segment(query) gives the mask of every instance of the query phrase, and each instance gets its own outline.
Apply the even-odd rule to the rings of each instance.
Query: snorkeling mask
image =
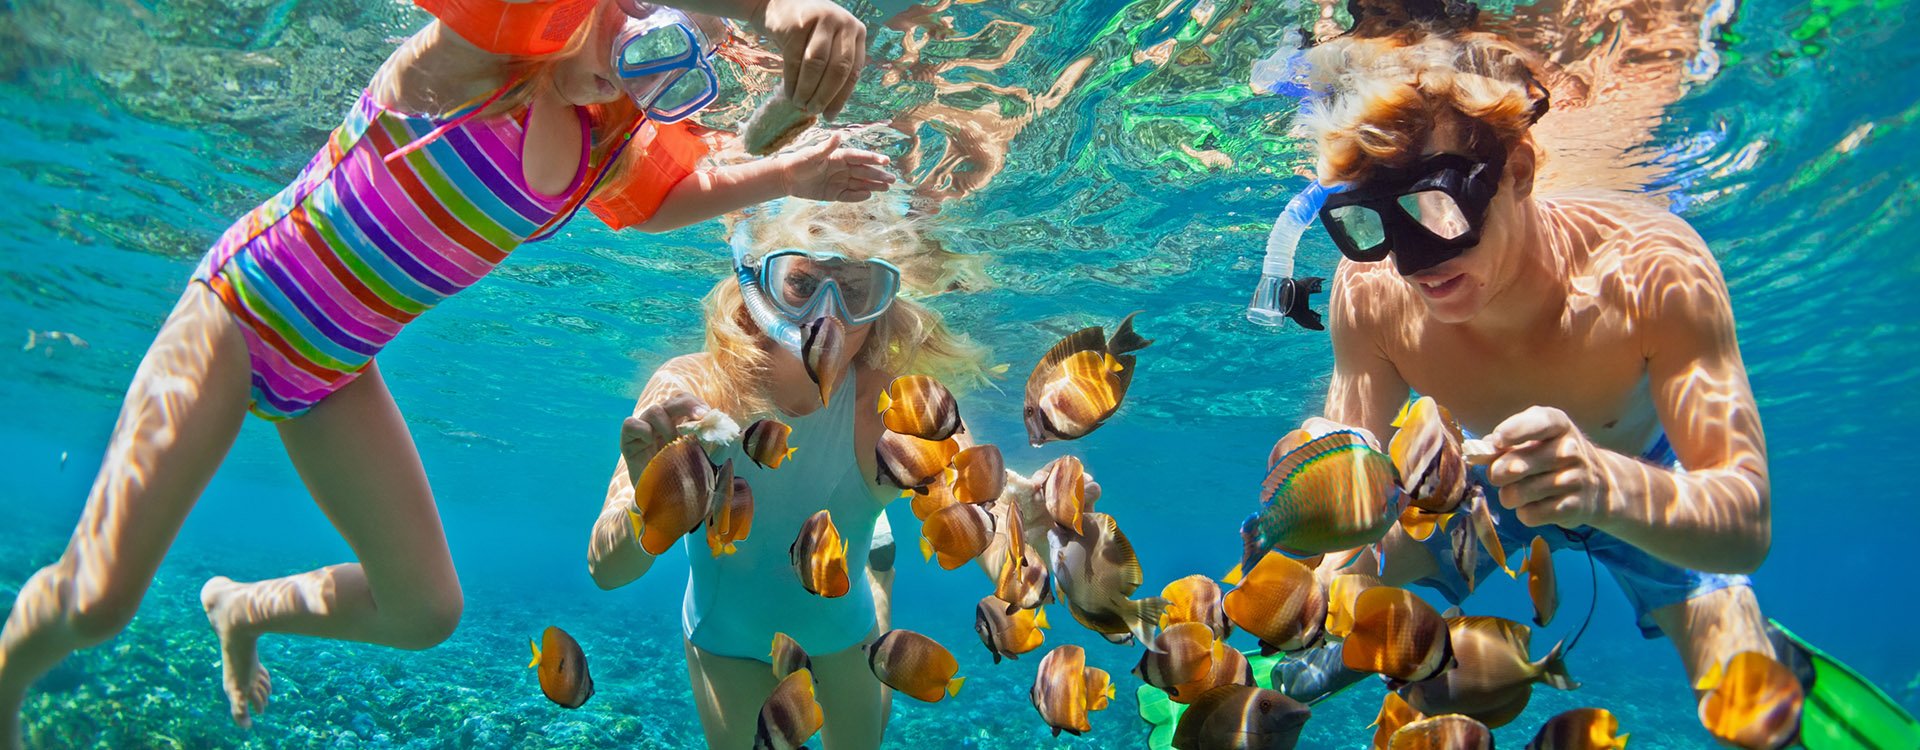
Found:
[[[649,120],[664,124],[679,122],[713,102],[717,96],[718,84],[711,62],[715,49],[691,17],[676,9],[626,0],[619,3],[628,16],[611,45],[611,66],[617,78],[616,85],[644,110]]]
[[[1452,259],[1478,244],[1486,214],[1504,169],[1504,158],[1483,162],[1456,154],[1437,154],[1407,168],[1383,169],[1365,184],[1328,198],[1319,211],[1321,221],[1344,256],[1357,262],[1377,262],[1393,254],[1398,273],[1409,276]]]
[[[732,240],[735,271],[749,315],[764,332],[784,347],[798,354],[802,341],[801,325],[816,318],[834,315],[850,327],[879,319],[890,307],[900,287],[900,271],[895,265],[879,259],[855,260],[839,254],[788,249],[773,251],[755,263],[749,260],[747,232],[737,230]]]

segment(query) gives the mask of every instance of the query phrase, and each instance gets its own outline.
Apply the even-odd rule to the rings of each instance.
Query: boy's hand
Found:
[[[1602,513],[1606,490],[1602,453],[1561,409],[1536,405],[1502,422],[1487,438],[1499,454],[1488,468],[1488,479],[1500,489],[1499,500],[1504,507],[1515,509],[1519,519],[1531,528],[1549,524],[1572,528],[1590,524]]]
[[[864,66],[867,43],[867,28],[851,13],[829,0],[765,0],[762,13],[754,20],[780,48],[784,61],[783,88],[787,99],[811,114],[823,115],[830,121],[839,115],[852,91]]]
[[[650,460],[669,442],[677,437],[677,427],[681,424],[696,420],[709,411],[709,407],[697,397],[688,393],[679,393],[624,420],[621,432],[621,452],[626,461],[630,479],[636,484],[640,474]]]
[[[821,144],[800,150],[787,156],[786,174],[787,192],[792,196],[814,200],[852,202],[864,201],[876,192],[884,192],[896,178],[884,169],[890,165],[890,159],[882,154],[859,149],[840,149],[840,135],[834,134]]]

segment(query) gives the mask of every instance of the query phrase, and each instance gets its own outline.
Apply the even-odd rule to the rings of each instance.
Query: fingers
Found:
[[[1488,467],[1488,481],[1498,487],[1507,487],[1527,477],[1552,471],[1570,465],[1569,450],[1565,444],[1570,441],[1555,441],[1531,444],[1521,449],[1509,450],[1498,456]]]
[[[706,404],[697,397],[689,393],[677,393],[659,406],[668,416],[671,422],[676,425],[684,422],[697,420],[703,416],[709,409]]]
[[[1573,518],[1575,511],[1580,507],[1577,499],[1573,497],[1558,497],[1544,500],[1523,506],[1516,510],[1516,515],[1523,524],[1529,527],[1536,527],[1548,525],[1578,526],[1583,524]]]
[[[1538,473],[1523,478],[1501,488],[1498,494],[1499,503],[1509,509],[1516,509],[1548,499],[1566,494],[1576,489],[1577,483],[1571,475],[1575,473],[1569,470]]]
[[[827,119],[833,120],[837,118],[851,94],[864,66],[864,54],[866,43],[866,32],[863,25],[856,24],[853,28],[841,30],[835,37],[835,53],[820,92],[824,96],[822,111]]]
[[[1084,486],[1083,497],[1084,503],[1090,505],[1098,500],[1101,494],[1101,486],[1096,482],[1089,475]]]
[[[892,183],[895,179],[891,174],[877,167],[861,165],[863,166],[849,166],[847,172],[849,180],[857,186],[861,183],[871,183],[877,186],[884,186]]]
[[[1533,441],[1541,441],[1561,436],[1572,430],[1574,426],[1564,411],[1553,407],[1533,406],[1505,420],[1487,438],[1497,448],[1509,448]]]
[[[822,114],[825,96],[820,90],[825,79],[828,75],[835,43],[835,34],[830,30],[816,25],[807,42],[792,96],[793,103],[812,114]]]

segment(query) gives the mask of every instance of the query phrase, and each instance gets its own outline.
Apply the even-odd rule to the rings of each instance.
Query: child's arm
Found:
[[[635,536],[628,511],[635,506],[633,477],[676,434],[677,425],[697,418],[709,408],[694,391],[689,382],[700,377],[702,355],[689,355],[672,360],[657,371],[637,402],[633,416],[626,419],[622,427],[621,456],[616,465],[601,512],[592,529],[588,553],[589,572],[596,584],[607,591],[627,584],[647,573],[656,557],[643,550]]]
[[[385,62],[371,85],[380,104],[405,112],[433,115],[448,113],[505,86],[508,63],[515,59],[556,53],[590,15],[601,10],[604,0],[416,0],[416,4],[437,18],[408,39]]]
[[[645,232],[662,232],[687,226],[739,209],[790,195],[813,200],[859,202],[887,189],[895,178],[885,170],[891,163],[885,155],[859,149],[840,148],[837,134],[819,145],[746,163],[697,172],[678,181],[649,219],[631,226]]]

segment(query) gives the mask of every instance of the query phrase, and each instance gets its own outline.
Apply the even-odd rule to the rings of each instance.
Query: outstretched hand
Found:
[[[649,406],[624,420],[621,432],[621,452],[626,461],[630,478],[636,482],[641,472],[650,460],[669,442],[676,438],[678,425],[697,420],[710,408],[695,395],[680,392],[660,403]]]
[[[1498,453],[1488,469],[1488,480],[1500,489],[1499,500],[1503,507],[1515,510],[1519,520],[1531,527],[1552,524],[1570,528],[1590,524],[1602,513],[1605,500],[1606,478],[1601,452],[1561,409],[1536,405],[1502,422],[1486,439]]]
[[[830,0],[767,0],[758,24],[782,51],[784,65],[783,86],[787,99],[811,114],[823,115],[830,120],[837,118],[852,92],[865,63],[867,32],[865,25],[848,11]]]
[[[874,193],[886,191],[896,178],[885,169],[892,164],[887,156],[866,150],[840,147],[840,135],[834,134],[822,143],[799,150],[784,157],[790,160],[787,166],[787,186],[789,195],[813,200],[851,202],[865,201]]]

